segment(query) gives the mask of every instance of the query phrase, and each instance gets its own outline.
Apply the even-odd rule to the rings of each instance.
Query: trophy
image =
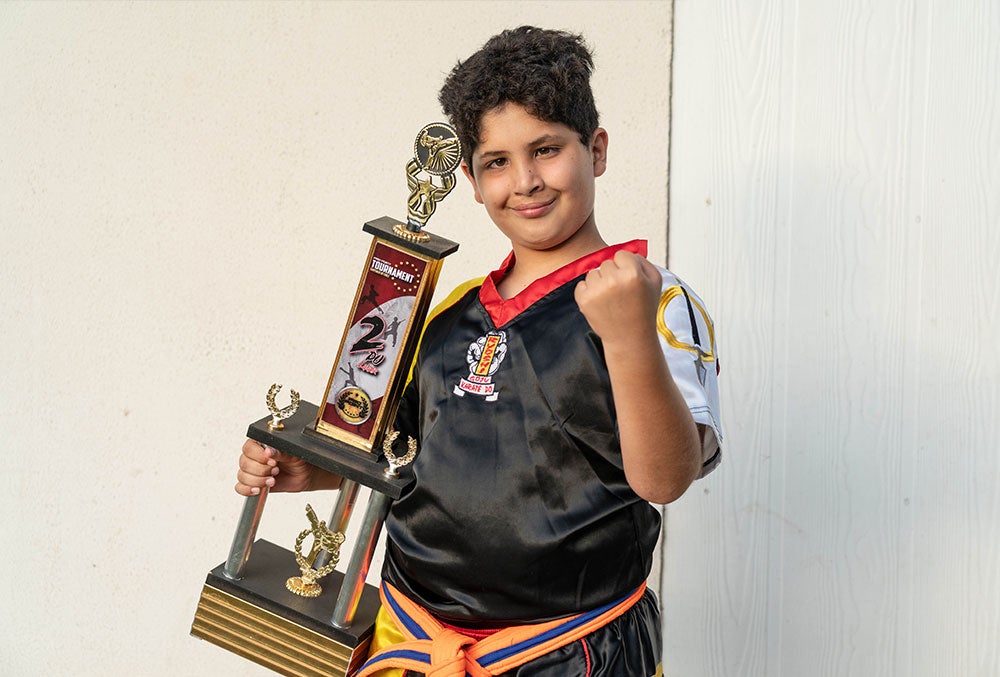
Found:
[[[405,165],[409,194],[406,223],[385,216],[364,224],[363,230],[374,236],[321,405],[309,403],[292,390],[290,404],[279,409],[276,400],[283,386],[275,383],[265,397],[270,415],[250,424],[247,437],[294,456],[343,477],[329,521],[320,521],[310,505],[305,509],[310,526],[295,539],[294,552],[255,537],[268,491],[246,498],[227,560],[208,573],[190,633],[285,675],[350,675],[365,661],[380,601],[377,589],[364,583],[390,502],[399,497],[410,481],[397,472],[418,453],[416,440],[408,439],[403,455],[392,451],[398,433],[390,429],[414,356],[443,260],[458,248],[458,244],[422,230],[438,204],[453,188],[462,150],[455,129],[441,122],[425,125],[414,142],[414,157]],[[335,570],[360,485],[372,489],[344,574]],[[304,543],[311,537],[311,548],[303,555]]]

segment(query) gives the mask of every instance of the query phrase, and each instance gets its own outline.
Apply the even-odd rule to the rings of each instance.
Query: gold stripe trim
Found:
[[[694,299],[689,297],[690,301],[699,312],[704,320],[708,329],[711,350],[706,352],[698,346],[681,342],[667,325],[664,318],[666,309],[670,302],[678,296],[684,295],[682,288],[678,285],[673,285],[665,290],[660,297],[657,313],[657,329],[671,347],[689,352],[700,357],[703,362],[713,362],[715,358],[715,342],[714,327],[712,322],[703,306]]]
[[[439,314],[456,303],[470,290],[475,287],[480,285],[485,281],[486,277],[479,277],[467,281],[461,284],[454,289],[439,303],[433,307],[427,316],[415,349],[413,358],[409,368],[406,384],[408,385],[412,379],[416,361],[416,355],[418,354],[423,335],[423,329]]]
[[[362,659],[367,655],[368,638],[356,649],[336,641],[206,584],[203,589],[190,633],[289,677],[343,677],[356,654]]]

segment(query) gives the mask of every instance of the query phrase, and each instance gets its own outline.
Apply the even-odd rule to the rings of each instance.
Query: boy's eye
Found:
[[[502,157],[492,160],[486,164],[486,169],[491,169],[500,168],[507,165],[507,159]]]
[[[536,156],[543,156],[550,155],[556,153],[558,149],[554,147],[542,147],[536,150]]]

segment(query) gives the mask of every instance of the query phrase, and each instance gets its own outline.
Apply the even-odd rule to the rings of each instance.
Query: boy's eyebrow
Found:
[[[564,135],[553,133],[546,133],[524,145],[529,148],[535,147],[549,143],[556,142],[561,142],[565,141]],[[491,158],[497,156],[503,155],[509,151],[503,150],[488,150],[478,153],[481,159]]]
[[[488,151],[479,153],[480,159],[493,158],[491,157],[503,155],[506,151],[495,150],[497,151]]]

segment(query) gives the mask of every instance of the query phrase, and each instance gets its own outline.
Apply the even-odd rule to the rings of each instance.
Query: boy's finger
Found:
[[[647,279],[658,282],[662,280],[660,272],[654,264],[647,259],[639,256],[639,261],[642,272]]]
[[[260,476],[250,473],[241,470],[237,472],[237,487],[242,486],[249,488],[258,487],[262,487],[266,485],[267,481],[271,479],[271,475],[264,476]]]
[[[240,482],[238,482],[234,487],[236,493],[247,497],[259,495],[263,491],[261,487],[247,485]]]
[[[268,458],[267,450],[269,448],[264,446],[252,439],[247,439],[242,446],[242,452],[243,456],[251,458],[265,464]]]
[[[259,476],[263,477],[272,475],[277,468],[273,465],[259,462],[243,454],[239,460],[239,470],[250,475]]]

